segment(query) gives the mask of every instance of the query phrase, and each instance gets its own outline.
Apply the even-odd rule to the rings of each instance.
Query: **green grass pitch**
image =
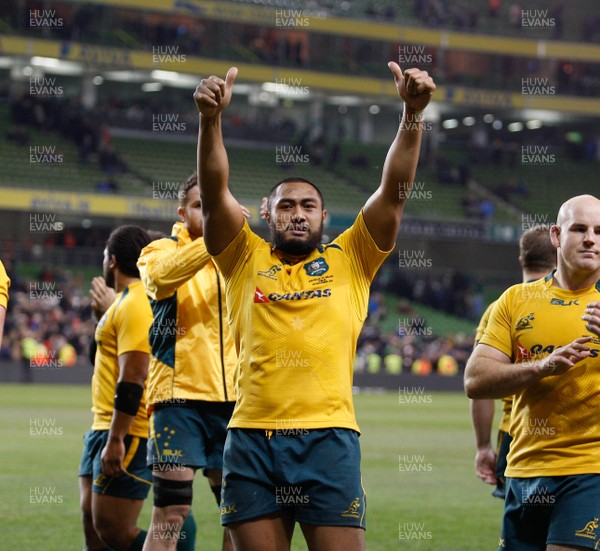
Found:
[[[367,495],[367,551],[423,550],[452,551],[480,551],[496,549],[502,512],[502,502],[490,495],[491,487],[483,484],[473,475],[474,441],[470,424],[468,400],[460,393],[429,393],[425,391],[419,400],[406,400],[406,394],[398,392],[380,394],[360,393],[355,396],[357,416],[362,430],[363,480]],[[8,549],[58,551],[84,549],[80,518],[77,473],[82,445],[82,436],[91,424],[90,391],[86,386],[22,385],[0,384],[0,415],[2,460],[0,470],[0,521],[3,542],[0,547]],[[198,476],[195,483],[194,512],[198,525],[198,549],[218,551],[221,534],[216,504],[203,477]],[[293,551],[301,551],[307,549],[298,526],[292,546]],[[150,497],[144,506],[139,525],[148,528],[151,501]]]

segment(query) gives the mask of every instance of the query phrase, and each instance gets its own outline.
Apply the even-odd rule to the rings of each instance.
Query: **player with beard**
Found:
[[[365,499],[360,473],[360,451],[352,395],[353,362],[357,338],[367,314],[369,287],[377,270],[394,246],[405,202],[415,175],[421,143],[423,112],[436,88],[428,74],[417,69],[402,71],[396,63],[389,63],[404,110],[402,123],[385,161],[381,183],[359,214],[354,224],[328,245],[320,244],[326,213],[322,192],[312,183],[300,177],[287,178],[271,189],[266,216],[273,242],[269,244],[251,231],[228,187],[229,167],[221,129],[221,112],[230,104],[237,68],[231,68],[224,79],[213,76],[203,80],[193,96],[200,112],[199,177],[204,220],[204,240],[226,282],[227,304],[238,353],[238,398],[225,444],[221,509],[222,523],[231,529],[235,549],[246,551],[288,551],[296,521],[300,524],[310,551],[359,551],[364,549]]]
[[[144,501],[151,487],[151,471],[146,465],[146,448],[148,429],[144,387],[149,363],[150,349],[148,334],[152,321],[152,310],[141,281],[136,263],[141,250],[151,241],[148,233],[140,227],[129,225],[117,228],[110,235],[104,251],[103,274],[107,285],[116,291],[116,299],[98,322],[95,335],[97,347],[92,381],[93,421],[92,429],[86,433],[79,474],[82,517],[87,551],[98,551],[112,549],[118,551],[142,550],[146,533],[135,525]]]

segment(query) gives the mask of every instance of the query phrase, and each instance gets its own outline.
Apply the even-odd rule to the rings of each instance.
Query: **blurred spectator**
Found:
[[[111,176],[98,182],[96,186],[96,190],[100,193],[118,193],[119,190],[119,186],[115,179]]]
[[[551,19],[554,19],[554,34],[555,38],[562,38],[563,32],[563,21],[564,5],[562,0],[554,0],[549,15]]]
[[[522,29],[522,16],[523,18],[522,11],[523,13],[522,7],[518,1],[510,5],[509,12],[509,24],[516,29]]]
[[[498,14],[500,10],[502,2],[501,0],[489,0],[488,5],[488,12],[491,18],[492,17],[496,17]]]

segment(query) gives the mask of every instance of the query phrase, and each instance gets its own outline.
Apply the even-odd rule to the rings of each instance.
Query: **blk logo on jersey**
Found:
[[[319,258],[307,263],[303,266],[308,276],[320,276],[328,271],[329,267],[327,263],[323,257],[319,257]]]

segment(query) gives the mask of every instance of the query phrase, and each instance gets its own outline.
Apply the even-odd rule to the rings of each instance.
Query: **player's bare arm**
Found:
[[[414,180],[419,157],[423,127],[421,112],[426,108],[436,87],[428,73],[415,68],[408,69],[403,72],[397,63],[391,61],[388,65],[393,75],[398,94],[404,103],[404,115],[397,134],[389,150],[384,164],[380,186],[368,200],[363,210],[365,222],[373,238],[380,249],[387,250],[392,248],[396,239],[406,198]]]
[[[477,399],[486,398],[500,398],[514,394],[545,377],[559,375],[574,367],[578,363],[590,356],[590,348],[585,344],[591,341],[593,337],[582,337],[575,340],[566,346],[555,349],[552,353],[540,360],[532,360],[514,364],[505,354],[490,346],[481,343],[477,345],[466,366],[464,379],[466,392],[469,398]]]
[[[101,455],[102,469],[105,473],[111,476],[121,475],[125,473],[123,462],[125,454],[125,447],[124,440],[137,414],[132,411],[137,409],[134,403],[136,398],[132,397],[127,407],[132,407],[129,411],[114,409],[107,443]],[[137,351],[131,351],[118,356],[120,372],[118,383],[125,383],[134,386],[128,388],[139,387],[143,390],[148,373],[149,357],[148,353]],[[137,401],[138,408],[141,397],[141,392]],[[121,391],[117,385],[117,395]]]
[[[194,99],[200,114],[198,148],[198,172],[203,214],[204,237],[208,252],[215,255],[224,250],[242,228],[244,223],[244,216],[236,200],[231,193],[228,186],[229,174],[229,166],[226,150],[223,142],[221,113],[229,104],[232,98],[233,86],[237,73],[237,68],[231,67],[224,80],[215,76],[211,76],[201,81],[194,94]]]
[[[475,468],[476,474],[480,479],[489,484],[496,484],[497,482],[495,471],[496,463],[496,454],[491,443],[491,432],[495,408],[494,400],[490,399],[482,399],[478,400],[471,400],[470,406],[472,419],[476,440],[476,447]]]

